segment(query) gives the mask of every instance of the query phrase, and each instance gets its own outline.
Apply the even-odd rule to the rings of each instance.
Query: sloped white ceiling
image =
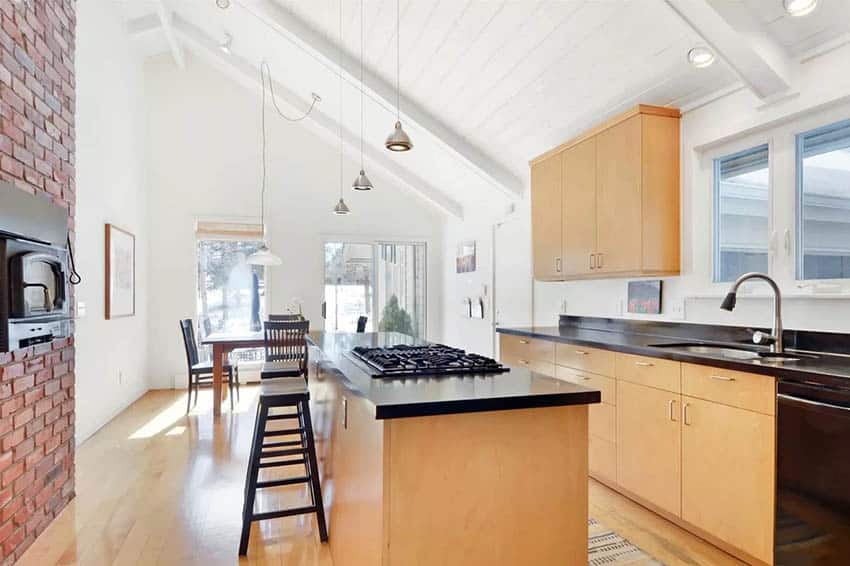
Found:
[[[738,82],[737,75],[722,59],[708,69],[693,69],[686,60],[687,51],[704,40],[662,0],[401,0],[400,5],[400,82],[403,98],[433,120],[423,125],[405,124],[416,148],[407,154],[389,154],[382,145],[395,120],[395,100],[367,87],[363,106],[365,142],[381,160],[411,172],[411,182],[442,193],[467,213],[503,211],[513,198],[497,180],[515,178],[524,183],[528,175],[528,160],[601,120],[638,103],[683,106]],[[356,73],[345,73],[341,97],[335,51],[341,44],[345,57],[360,60],[361,2],[342,0],[342,38],[339,42],[339,0],[232,0],[228,10],[217,9],[214,0],[125,0],[128,23],[150,21],[161,1],[176,20],[198,31],[214,45],[228,33],[233,36],[232,55],[205,53],[206,60],[226,69],[230,61],[249,69],[267,59],[276,80],[300,100],[308,103],[311,91],[321,94],[320,112],[331,122],[328,138],[340,119],[345,134],[356,139],[360,131],[360,87]],[[795,55],[846,35],[850,29],[850,1],[824,0],[814,15],[793,19],[784,14],[780,0],[740,0],[782,48]],[[396,80],[396,0],[364,0],[364,58],[367,75],[392,87]],[[151,28],[150,33],[135,33],[146,54],[169,50],[163,34]],[[306,43],[286,32],[275,13],[284,15],[312,35]],[[309,42],[320,43],[327,49],[312,49]],[[439,133],[451,132],[448,143]],[[356,143],[345,150],[357,152]]]

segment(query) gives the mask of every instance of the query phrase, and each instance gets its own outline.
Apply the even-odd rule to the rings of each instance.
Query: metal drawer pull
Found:
[[[688,409],[690,405],[689,403],[685,403],[683,407],[683,422],[686,426],[690,426],[691,423],[688,420]]]
[[[348,429],[348,399],[344,397],[343,397],[342,401],[343,411],[343,425],[344,429]]]
[[[669,419],[674,422],[676,422],[676,420],[674,414],[674,408],[676,401],[676,400],[671,399],[668,403],[668,409]]]
[[[522,340],[522,338],[519,342],[526,345],[530,343],[528,340]]]
[[[588,351],[576,350],[574,353],[578,355],[588,355]]]
[[[518,362],[523,365],[528,365],[529,363],[529,361],[528,360],[520,359],[519,358]]]
[[[649,367],[654,366],[654,363],[642,361],[638,361],[634,363],[638,366],[645,367]]]
[[[737,380],[733,377],[731,377],[719,375],[711,375],[710,377],[713,379],[723,381],[731,382]]]
[[[603,255],[602,253],[598,253],[597,255],[596,253],[596,267],[598,268],[602,268],[603,266]]]
[[[595,264],[595,254],[590,254],[589,259],[589,266],[591,270],[595,269],[596,265]]]

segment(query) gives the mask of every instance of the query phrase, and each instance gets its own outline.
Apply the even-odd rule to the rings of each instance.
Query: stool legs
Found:
[[[261,396],[259,402],[245,484],[242,531],[240,541],[239,555],[244,555],[248,552],[251,522],[301,514],[316,513],[320,539],[324,543],[328,538],[314,438],[309,406],[309,397],[306,393],[295,396],[288,396],[285,402],[269,402]],[[257,489],[294,485],[308,482],[312,501],[309,506],[258,513],[254,512]],[[260,469],[284,466],[303,465],[306,472],[304,476],[273,480],[259,481]],[[298,423],[298,427],[267,431],[265,426],[269,420],[290,420]],[[296,407],[296,414],[269,415],[269,409],[279,407]],[[298,434],[300,440],[276,441],[276,437]],[[262,462],[264,458],[282,458],[286,459]],[[266,438],[272,438],[271,442],[266,442]]]

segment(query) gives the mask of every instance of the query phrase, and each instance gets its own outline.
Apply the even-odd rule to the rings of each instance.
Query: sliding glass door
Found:
[[[365,331],[395,331],[419,337],[426,336],[426,245],[422,243],[394,242],[374,242],[370,243],[335,241],[326,241],[324,247],[325,273],[325,300],[324,305],[325,327],[327,331],[356,332],[359,317],[366,317]]]

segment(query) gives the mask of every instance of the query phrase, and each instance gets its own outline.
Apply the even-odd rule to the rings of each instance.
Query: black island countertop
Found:
[[[756,349],[750,339],[752,330],[769,330],[716,325],[571,316],[562,315],[559,326],[504,327],[496,329],[498,333],[508,334],[678,361],[721,367],[728,369],[768,375],[778,378],[807,381],[845,388],[850,387],[850,335],[786,330],[786,347],[792,351],[816,353],[817,357],[801,357],[798,361],[779,363],[756,360],[735,360],[712,355],[687,352],[656,345],[679,343],[720,343]]]
[[[424,345],[428,342],[395,332],[361,333],[337,333],[311,332],[310,341],[321,353],[320,364],[324,371],[334,375],[347,390],[368,400],[375,408],[375,418],[384,419],[504,410],[535,408],[599,403],[602,399],[599,391],[556,379],[522,368],[512,368],[505,373],[381,378],[375,378],[361,362],[348,353],[356,346],[382,347],[400,344]]]

